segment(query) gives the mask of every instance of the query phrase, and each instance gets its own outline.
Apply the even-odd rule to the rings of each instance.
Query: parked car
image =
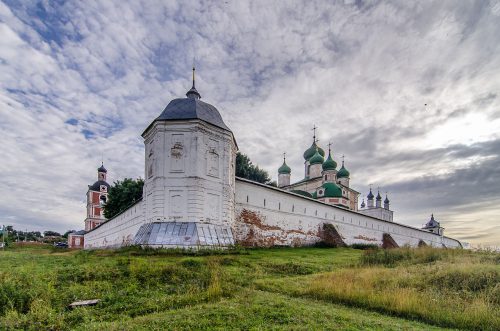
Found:
[[[65,242],[57,242],[53,244],[55,245],[53,246],[60,248],[68,248],[68,244]]]

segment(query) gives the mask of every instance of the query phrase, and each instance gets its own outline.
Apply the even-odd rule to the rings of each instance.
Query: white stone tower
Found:
[[[143,196],[145,203],[145,222],[174,222],[187,223],[191,225],[208,224],[216,226],[218,230],[229,231],[234,218],[235,178],[235,162],[237,147],[233,134],[223,121],[217,109],[213,106],[200,100],[201,96],[195,88],[195,70],[193,67],[193,85],[184,98],[175,99],[170,102],[158,118],[153,121],[143,133],[145,148],[145,180]]]

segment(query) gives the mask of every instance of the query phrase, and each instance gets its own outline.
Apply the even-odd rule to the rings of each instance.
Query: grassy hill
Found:
[[[88,330],[279,329],[309,330],[316,329],[345,330],[429,330],[446,328],[500,330],[500,254],[456,250],[440,250],[429,248],[362,251],[350,248],[291,248],[236,250],[211,253],[202,251],[188,254],[170,250],[155,251],[132,248],[114,251],[66,251],[44,246],[15,247],[0,253],[0,329],[64,330],[69,329]],[[97,306],[70,310],[66,307],[75,300],[101,299]]]

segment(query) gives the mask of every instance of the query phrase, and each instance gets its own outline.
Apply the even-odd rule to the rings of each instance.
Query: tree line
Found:
[[[58,232],[49,230],[41,232],[42,231],[24,231],[15,229],[12,225],[9,225],[4,227],[0,226],[0,242],[4,242],[8,245],[13,242],[36,242],[51,243],[55,242],[64,241],[67,239],[69,233],[74,232],[74,230],[69,230],[62,234]]]

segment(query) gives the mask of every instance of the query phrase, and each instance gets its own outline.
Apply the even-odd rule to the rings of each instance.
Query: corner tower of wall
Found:
[[[189,120],[185,121],[157,121],[143,134],[146,152],[145,159],[145,182],[143,195],[145,200],[146,210],[146,221],[151,222],[164,221],[179,222],[194,221],[229,226],[234,218],[234,167],[236,147],[231,133],[199,120]]]
[[[187,98],[175,99],[170,102],[158,118],[153,121],[143,134],[145,149],[145,182],[143,194],[146,214],[146,222],[188,222],[210,224],[223,232],[230,231],[234,221],[235,171],[235,163],[237,147],[233,134],[223,121],[216,108],[200,100],[201,96],[196,90],[194,86],[187,94]]]

